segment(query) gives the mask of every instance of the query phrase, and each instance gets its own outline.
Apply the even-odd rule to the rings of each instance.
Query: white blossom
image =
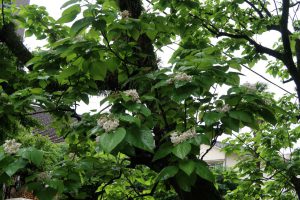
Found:
[[[15,139],[11,139],[13,140],[6,140],[3,146],[4,147],[4,151],[8,154],[13,154],[17,153],[21,145],[21,144],[16,142]]]
[[[97,122],[99,126],[103,128],[106,131],[104,132],[109,132],[115,130],[119,125],[119,120],[111,117],[109,117],[103,116],[99,118]]]
[[[222,112],[223,113],[227,112],[231,109],[229,105],[227,104],[225,104],[225,105],[221,107],[216,109],[218,112]]]
[[[192,76],[188,75],[185,73],[179,72],[181,73],[177,73],[174,77],[173,80],[176,81],[185,81],[189,82],[192,81]]]
[[[242,85],[242,86],[248,89],[248,90],[255,91],[256,91],[257,87],[256,89],[256,84],[252,84],[248,82],[247,82]]]
[[[120,12],[121,17],[124,19],[128,19],[130,16],[131,15],[129,11],[127,10],[122,10],[124,11]]]
[[[107,116],[102,116],[97,120],[97,124],[102,127],[104,123],[108,120]]]
[[[176,145],[183,142],[196,136],[197,134],[195,128],[191,128],[193,129],[190,129],[182,133],[176,132],[174,132],[172,133],[170,138],[172,143],[175,145]]]
[[[141,103],[140,99],[138,98],[140,98],[138,93],[135,89],[132,89],[124,91],[124,94],[132,98],[132,100],[138,103]]]

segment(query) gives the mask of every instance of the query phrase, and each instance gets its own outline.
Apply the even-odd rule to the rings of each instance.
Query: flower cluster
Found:
[[[256,84],[252,84],[248,82],[246,82],[246,83],[242,85],[244,87],[251,91],[256,91],[257,87],[256,88]]]
[[[227,104],[223,105],[223,106],[216,109],[218,112],[222,112],[223,113],[227,112],[231,109],[229,105]]]
[[[188,75],[185,73],[178,73],[174,76],[174,80],[177,81],[188,81],[188,82],[192,80],[192,76]]]
[[[173,83],[175,81],[184,81],[188,82],[192,81],[192,76],[185,74],[187,73],[180,72],[178,73],[172,78],[167,81],[169,84]]]
[[[175,145],[176,145],[194,137],[197,135],[195,128],[191,128],[193,129],[190,129],[182,133],[176,132],[174,132],[172,133],[170,138],[172,143]]]
[[[124,94],[127,96],[131,97],[133,101],[138,102],[136,103],[141,103],[141,101],[140,101],[138,92],[134,89],[132,89],[124,91]]]
[[[21,144],[16,142],[15,139],[11,139],[13,140],[6,140],[3,146],[4,147],[4,151],[8,154],[13,154],[17,153],[21,145]]]
[[[99,126],[103,128],[106,131],[104,132],[109,132],[115,130],[119,125],[119,120],[114,118],[109,118],[105,116],[103,116],[99,118],[97,122]]]
[[[129,11],[127,10],[122,10],[124,11],[120,12],[121,17],[124,19],[128,19],[131,15]]]

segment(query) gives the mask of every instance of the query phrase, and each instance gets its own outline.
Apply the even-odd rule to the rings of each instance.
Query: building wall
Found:
[[[221,151],[221,148],[215,146],[204,156],[203,160],[207,162],[209,164],[216,164],[223,163],[223,166],[226,167],[233,167],[238,161],[238,156],[235,154],[225,154],[225,152]],[[209,147],[208,145],[201,145],[200,148],[200,156],[201,158]]]
[[[21,6],[28,5],[30,2],[30,0],[16,0],[16,4],[17,6]],[[24,34],[24,29],[18,29],[17,32],[17,33],[23,40]]]
[[[239,157],[235,154],[226,154],[225,166],[228,167],[232,167],[237,164],[238,160],[239,162]]]

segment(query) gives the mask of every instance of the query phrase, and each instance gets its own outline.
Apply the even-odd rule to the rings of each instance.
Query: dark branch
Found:
[[[26,48],[19,37],[16,33],[14,24],[12,23],[7,24],[3,25],[2,29],[0,29],[0,42],[2,42],[6,44],[6,45],[10,50],[16,57],[21,63],[23,65],[25,65],[33,56],[30,51]]]
[[[260,18],[264,18],[264,15],[262,13],[254,4],[247,0],[244,1],[249,5],[251,6],[249,7],[251,7],[256,11]]]
[[[291,3],[289,7],[293,7],[299,4],[300,4],[300,1],[298,1],[292,4]]]
[[[283,60],[283,55],[279,52],[272,49],[266,47],[258,43],[248,36],[243,34],[233,34],[225,32],[219,32],[215,35],[218,37],[222,36],[226,36],[231,38],[240,39],[244,39],[248,41],[249,43],[253,45],[258,53],[264,53],[274,57],[275,58],[281,60]]]

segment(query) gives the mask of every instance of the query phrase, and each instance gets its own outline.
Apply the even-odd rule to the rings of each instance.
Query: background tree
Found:
[[[262,123],[261,122],[259,130],[254,130],[250,132],[237,135],[236,134],[234,139],[227,138],[226,142],[227,144],[224,148],[225,152],[230,153],[235,153],[240,157],[240,161],[236,165],[234,170],[230,172],[225,172],[225,180],[235,182],[237,186],[235,189],[225,192],[226,196],[225,197],[229,199],[240,199],[238,198],[252,199],[255,197],[263,199],[299,199],[299,187],[295,180],[299,174],[299,149],[294,147],[299,137],[299,126],[293,123],[297,123],[297,106],[289,101],[293,97],[284,97],[278,101],[282,109],[287,110],[289,114],[283,113],[277,113],[277,120],[278,122],[276,126],[270,126],[270,124]]]

